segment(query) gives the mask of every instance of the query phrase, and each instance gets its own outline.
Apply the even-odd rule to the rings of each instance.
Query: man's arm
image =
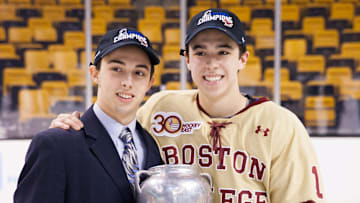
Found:
[[[25,164],[21,172],[18,182],[17,188],[14,194],[14,203],[64,203],[65,185],[65,172],[64,165],[61,153],[53,137],[42,133],[41,133],[34,137],[31,143],[26,156]]]
[[[71,114],[60,114],[53,120],[52,121],[49,128],[61,128],[66,130],[71,128],[75,130],[81,130],[79,129],[83,128],[83,124],[80,119],[80,113],[76,111]]]

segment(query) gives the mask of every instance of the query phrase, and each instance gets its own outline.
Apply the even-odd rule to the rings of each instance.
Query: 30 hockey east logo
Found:
[[[182,134],[192,134],[194,130],[200,129],[201,125],[202,127],[202,122],[195,121],[185,122],[181,116],[178,113],[174,112],[158,112],[153,115],[151,120],[152,124],[151,128],[153,133],[157,136],[163,136],[174,137],[178,136]]]
[[[198,21],[197,25],[200,25],[206,22],[211,21],[216,21],[218,20],[223,22],[225,27],[233,27],[233,22],[232,17],[227,14],[223,12],[212,12],[211,10],[207,10],[203,15]]]

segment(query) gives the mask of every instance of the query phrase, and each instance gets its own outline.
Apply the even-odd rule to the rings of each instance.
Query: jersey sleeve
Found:
[[[305,128],[298,118],[291,113],[287,123],[283,123],[282,128],[285,129],[282,133],[286,134],[287,139],[281,139],[284,141],[274,142],[272,145],[276,152],[272,160],[269,191],[271,202],[282,203],[292,202],[297,203],[313,202],[320,203],[325,202],[325,197],[319,165],[309,136]]]
[[[43,203],[48,202],[57,203],[64,202],[65,184],[65,173],[63,161],[55,140],[44,134],[40,134],[35,136],[30,145],[26,157],[25,164],[20,175],[17,188],[14,194],[14,203],[26,202],[31,203]]]

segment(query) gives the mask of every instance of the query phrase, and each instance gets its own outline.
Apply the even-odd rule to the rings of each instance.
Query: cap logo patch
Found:
[[[130,39],[134,39],[140,42],[140,44],[146,47],[148,47],[148,44],[146,39],[141,33],[134,31],[129,31],[125,28],[120,30],[118,35],[114,37],[113,42],[116,43],[119,41]]]
[[[200,19],[199,19],[197,24],[198,26],[204,23],[211,21],[222,21],[226,27],[233,27],[233,22],[232,17],[227,14],[228,13],[220,12],[212,12],[211,10],[207,10]]]

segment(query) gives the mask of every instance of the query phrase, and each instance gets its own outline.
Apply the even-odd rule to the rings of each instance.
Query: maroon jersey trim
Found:
[[[244,95],[252,102],[249,104],[244,108],[237,113],[232,116],[234,116],[239,114],[256,105],[260,104],[264,102],[270,101],[269,99],[265,97],[260,97],[262,98],[255,99],[247,95]],[[196,97],[196,100],[198,108],[208,116],[211,117],[203,108],[200,104],[198,94]]]

